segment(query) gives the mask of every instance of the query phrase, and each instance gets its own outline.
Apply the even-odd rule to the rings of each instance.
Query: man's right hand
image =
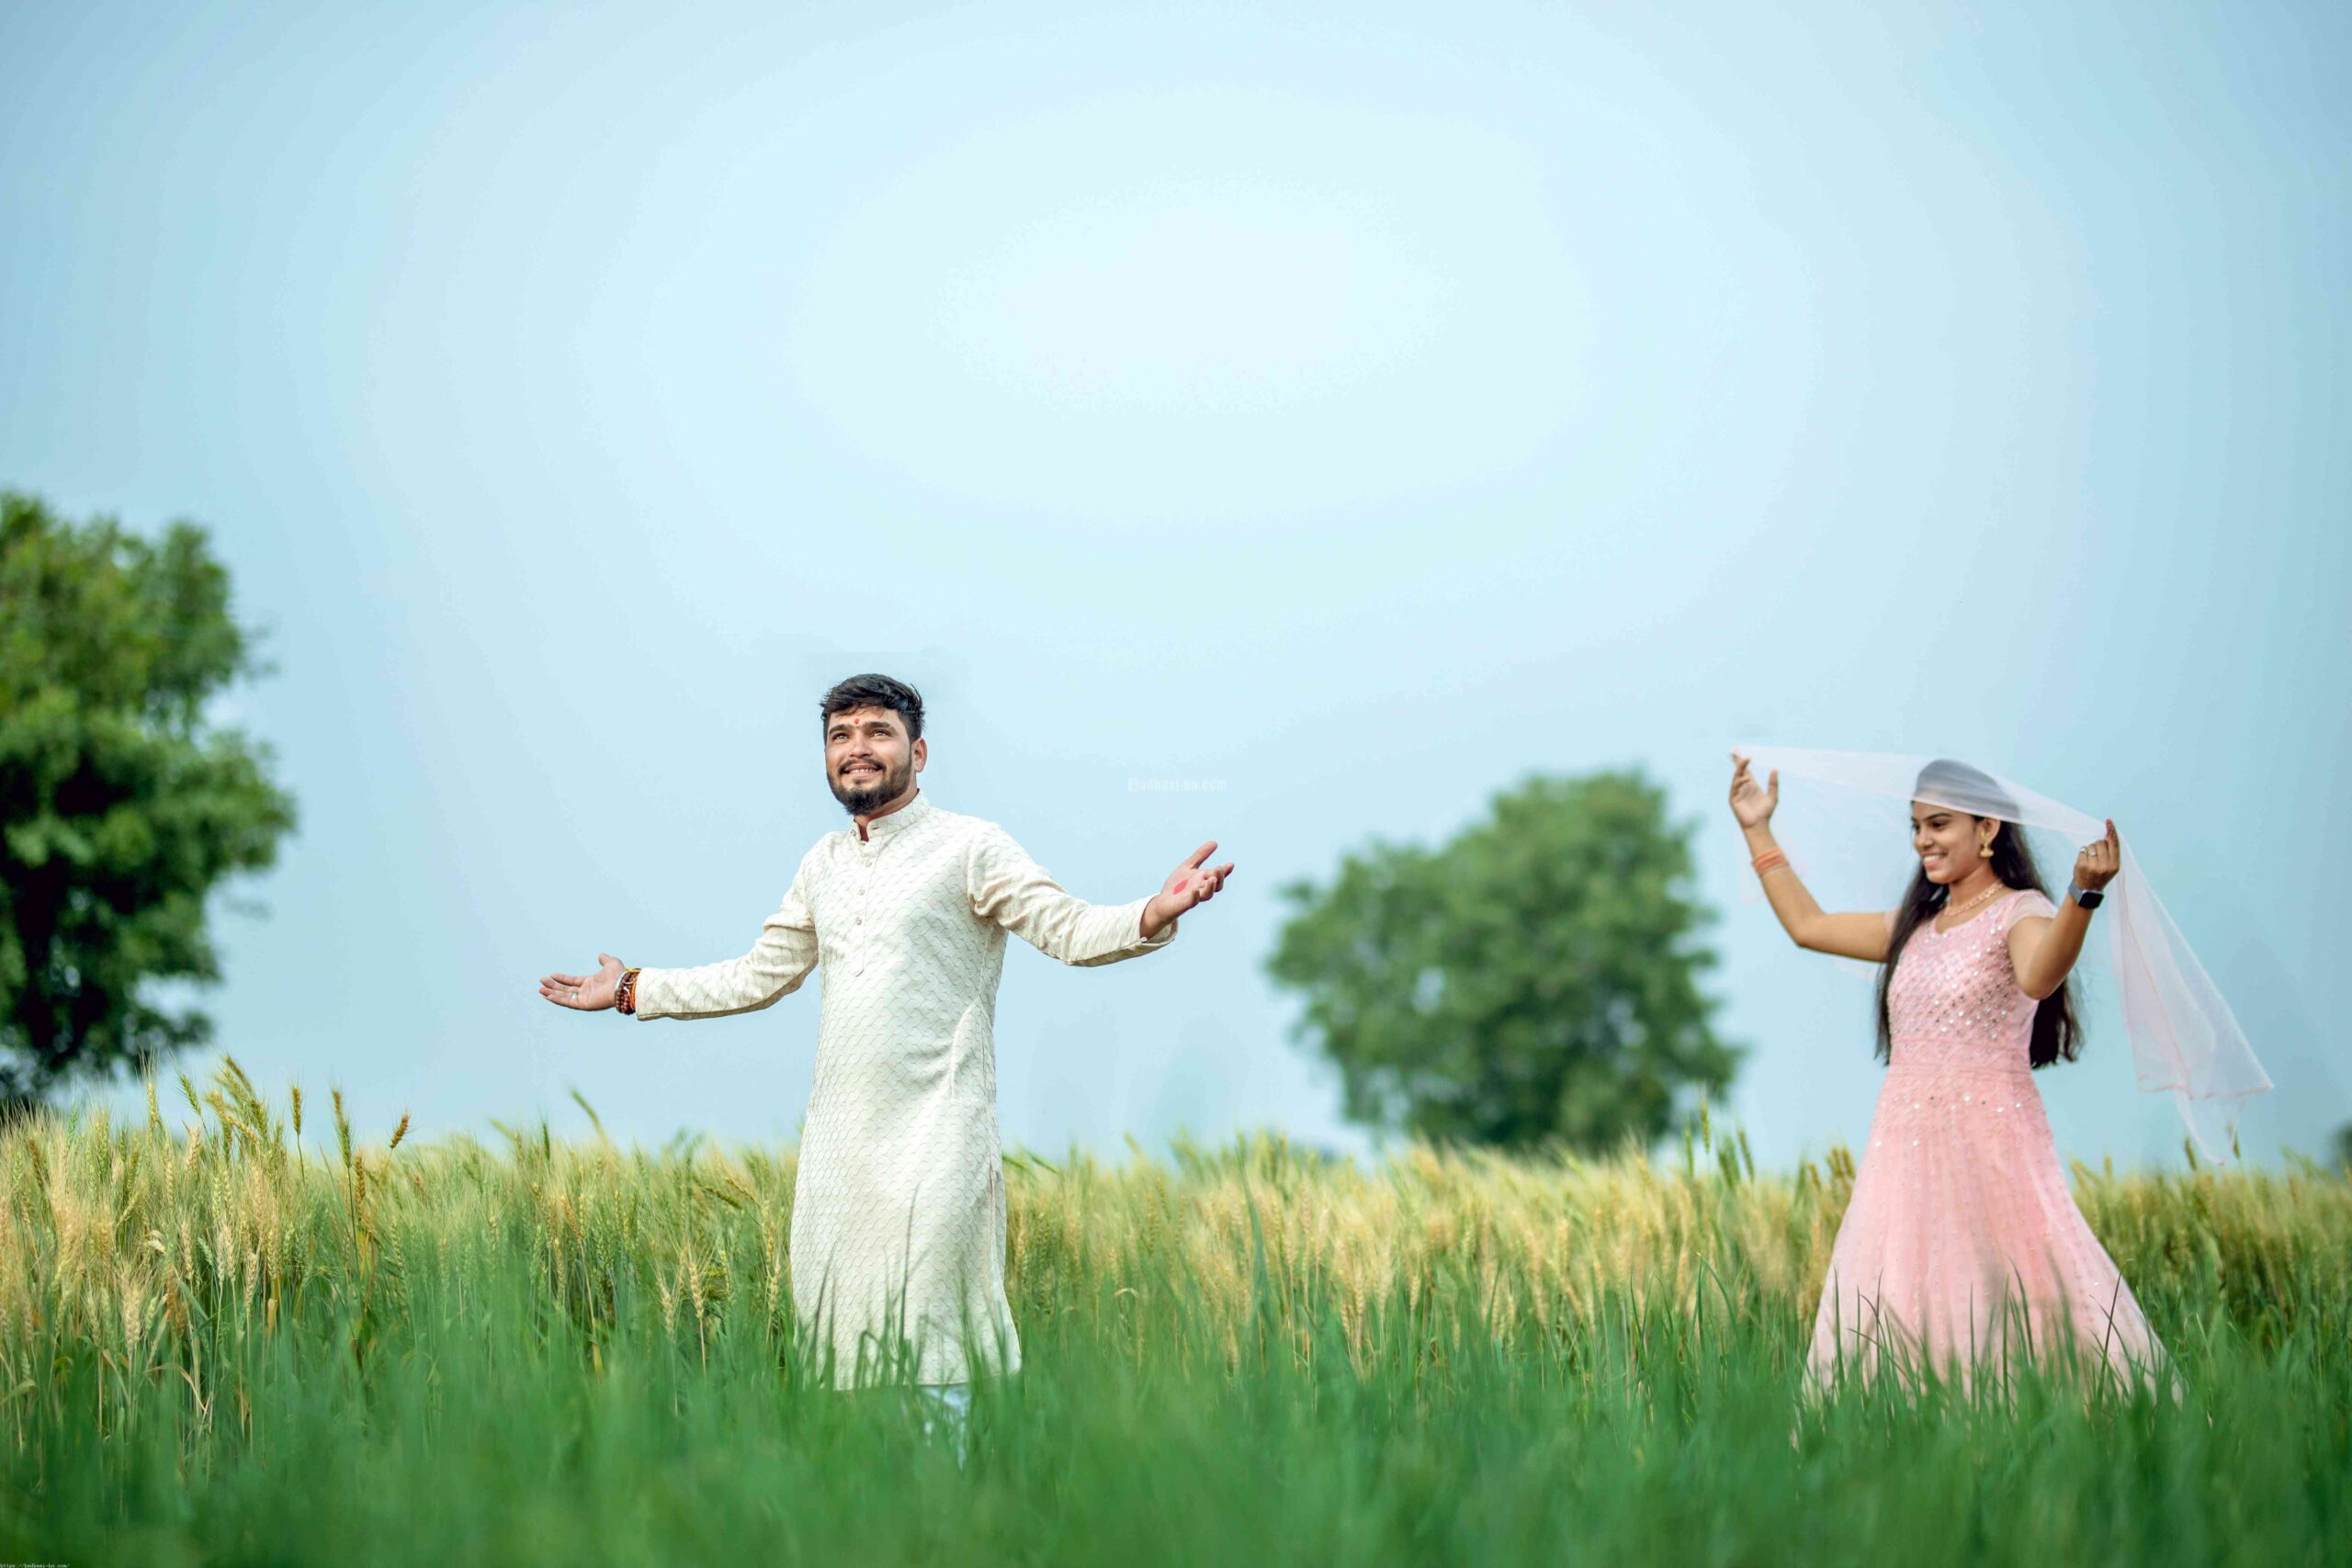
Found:
[[[598,972],[589,976],[549,974],[539,982],[540,996],[557,1005],[579,1010],[603,1010],[614,1007],[616,988],[625,967],[616,957],[600,952]]]

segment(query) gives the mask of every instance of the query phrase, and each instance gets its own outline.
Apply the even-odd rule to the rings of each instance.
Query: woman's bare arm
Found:
[[[1886,957],[1890,933],[1886,915],[1877,912],[1828,913],[1824,911],[1784,856],[1780,863],[1763,872],[1760,884],[1775,914],[1793,942],[1807,950],[1872,962],[1883,962]],[[1769,785],[1760,785],[1750,776],[1747,761],[1736,755],[1729,801],[1754,858],[1780,849],[1770,829],[1770,818],[1778,804],[1777,770],[1771,773]]]
[[[2056,992],[2064,983],[2080,954],[2093,915],[2070,897],[2064,897],[2054,916],[2032,916],[2018,919],[2007,934],[2013,967],[2020,988],[2038,1001]],[[2104,888],[2120,872],[2120,841],[2112,820],[2107,822],[2107,835],[2080,851],[2074,873],[2075,883],[2088,892]]]

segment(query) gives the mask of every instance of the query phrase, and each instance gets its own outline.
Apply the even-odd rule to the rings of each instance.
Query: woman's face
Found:
[[[1931,882],[1949,885],[1965,878],[1983,859],[1979,847],[1997,830],[1996,819],[1980,818],[1945,807],[1917,801],[1912,804],[1911,820],[1915,851],[1918,853],[1925,874]]]

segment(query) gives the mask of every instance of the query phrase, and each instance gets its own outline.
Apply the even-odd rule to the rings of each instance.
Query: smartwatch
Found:
[[[2104,891],[2084,890],[2074,881],[2070,879],[2067,894],[2072,900],[2087,911],[2095,909],[2104,901]]]

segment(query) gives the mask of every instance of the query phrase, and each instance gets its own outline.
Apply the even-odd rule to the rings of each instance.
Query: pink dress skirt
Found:
[[[1891,1059],[1833,1251],[1810,1345],[1808,1375],[1817,1383],[1888,1366],[1915,1371],[1927,1362],[1966,1383],[1978,1368],[2044,1356],[2069,1337],[2094,1370],[2101,1358],[2120,1375],[2157,1367],[2163,1355],[2133,1296],[2072,1199],[2029,1062],[2035,1002],[2016,982],[2006,937],[2018,918],[2056,913],[2042,894],[2020,888],[1947,933],[1923,922],[1906,944],[1889,987]]]

